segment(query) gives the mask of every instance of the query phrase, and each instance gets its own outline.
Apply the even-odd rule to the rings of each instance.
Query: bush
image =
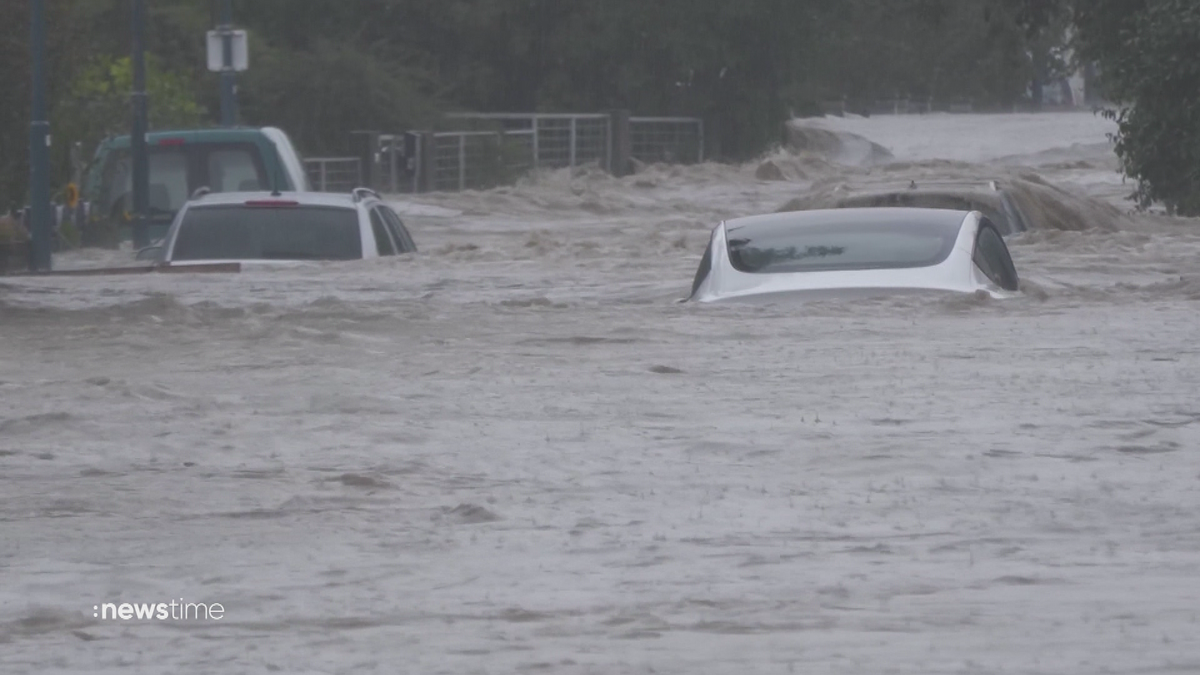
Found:
[[[1124,173],[1138,182],[1132,197],[1142,209],[1158,201],[1170,212],[1181,215],[1200,215],[1200,4],[1192,0],[1147,0],[1140,2],[1097,0],[1078,12],[1083,56],[1098,61],[1106,95],[1119,106],[1103,112],[1120,126],[1115,136],[1116,148]]]

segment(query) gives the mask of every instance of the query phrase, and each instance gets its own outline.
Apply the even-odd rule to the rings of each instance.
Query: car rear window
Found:
[[[362,258],[362,246],[357,212],[351,208],[316,206],[272,207],[233,205],[223,206],[193,207],[187,210],[180,225],[171,254],[173,260],[347,260]]]
[[[738,271],[763,274],[818,271],[911,268],[937,265],[948,257],[958,236],[964,213],[925,219],[911,217],[900,220],[875,219],[855,221],[843,219],[808,224],[784,216],[753,224],[727,227],[727,245],[731,263]]]

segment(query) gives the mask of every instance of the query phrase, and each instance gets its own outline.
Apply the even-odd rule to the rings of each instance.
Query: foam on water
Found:
[[[1197,631],[1200,483],[1188,454],[1200,440],[1200,350],[1195,343],[1200,292],[1200,230],[1195,222],[1131,215],[1120,227],[1029,231],[1009,242],[1027,292],[1015,300],[903,298],[797,306],[699,306],[681,304],[711,227],[721,218],[773,210],[821,182],[988,174],[1000,165],[1114,204],[1110,165],[1095,153],[1106,131],[1087,114],[825,120],[892,151],[892,164],[844,166],[835,157],[811,158],[781,181],[756,178],[761,161],[742,166],[650,167],[620,180],[593,170],[561,171],[494,191],[397,197],[423,253],[392,259],[213,275],[4,279],[0,292],[0,672],[31,672],[620,672],[1182,672],[1200,667]],[[125,623],[92,619],[93,604],[179,599],[224,603],[225,619],[207,623]],[[61,256],[63,265],[105,262],[107,253]],[[784,163],[800,156],[781,151],[765,158]]]

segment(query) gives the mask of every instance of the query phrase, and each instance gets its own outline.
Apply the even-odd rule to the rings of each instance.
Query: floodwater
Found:
[[[757,166],[652,167],[620,181],[591,168],[489,192],[429,195],[397,202],[422,250],[416,257],[207,275],[0,280],[0,673],[19,673],[1067,673],[1200,672],[1200,344],[1200,222],[1131,215],[1117,228],[1031,232],[1010,242],[1026,293],[1012,301],[911,298],[786,306],[681,305],[711,227],[722,217],[768,211],[828,181],[1026,171],[1128,210],[1102,118],[1081,114],[886,117],[821,121],[827,129],[856,134],[892,151],[889,162],[852,166],[776,152],[786,180],[756,180]],[[179,600],[224,605],[220,621],[101,620],[92,616],[99,604]],[[114,262],[115,253],[61,256],[60,267]]]

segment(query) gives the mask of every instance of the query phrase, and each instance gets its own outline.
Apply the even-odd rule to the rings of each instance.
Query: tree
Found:
[[[1200,4],[1192,0],[1093,0],[1079,3],[1076,12],[1081,57],[1098,62],[1106,96],[1118,105],[1104,114],[1117,122],[1116,148],[1124,173],[1138,182],[1132,197],[1142,209],[1158,201],[1171,212],[1183,215],[1200,215]]]
[[[53,126],[61,137],[82,143],[85,152],[93,150],[100,141],[109,135],[127,133],[130,125],[130,93],[132,89],[132,66],[130,57],[100,57],[93,60],[75,75],[55,110]],[[150,129],[191,128],[200,125],[207,112],[196,103],[193,84],[187,76],[165,69],[157,58],[147,57],[147,94],[152,104],[149,108]]]

